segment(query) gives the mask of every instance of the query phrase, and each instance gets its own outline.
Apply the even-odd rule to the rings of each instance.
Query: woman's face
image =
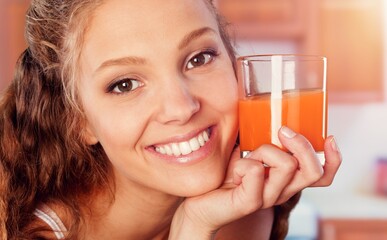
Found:
[[[192,196],[207,192],[219,186],[222,181],[235,140],[237,132],[237,85],[230,59],[221,40],[216,20],[203,1],[193,0],[165,0],[161,2],[156,0],[139,1],[135,0],[109,0],[97,9],[85,37],[80,65],[81,75],[78,85],[79,93],[86,116],[89,134],[88,139],[91,144],[98,142],[102,145],[113,166],[119,184],[127,184],[179,196]]]

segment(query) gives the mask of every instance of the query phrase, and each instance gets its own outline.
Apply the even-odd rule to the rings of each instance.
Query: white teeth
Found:
[[[172,156],[173,154],[173,152],[170,146],[166,145],[165,147],[164,145],[164,148],[166,152],[167,155]],[[161,150],[160,153],[162,153]]]
[[[174,143],[170,146],[172,147],[172,151],[174,156],[180,156],[181,154],[180,148],[179,148],[178,144]]]
[[[180,143],[179,144],[180,150],[182,155],[186,155],[192,152],[189,142],[182,142]]]
[[[205,130],[203,133],[203,137],[205,142],[209,140],[209,137],[207,132]]]
[[[194,151],[197,151],[201,147],[205,145],[205,144],[209,139],[209,134],[206,130],[201,133],[197,136],[187,141],[176,143],[169,144],[155,147],[155,151],[159,153],[164,154],[171,156],[173,155],[177,157],[181,155],[185,155],[189,154]]]
[[[196,151],[197,150],[201,147],[197,138],[192,138],[189,142],[189,144],[191,148],[192,151]]]
[[[160,153],[165,154],[166,154],[166,150],[163,148],[159,148]]]
[[[202,135],[199,135],[198,137],[198,141],[200,146],[204,146],[205,142],[205,141]]]

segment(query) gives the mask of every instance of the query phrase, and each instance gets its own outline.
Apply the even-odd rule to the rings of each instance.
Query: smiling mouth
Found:
[[[178,157],[187,155],[198,150],[205,145],[206,142],[209,141],[210,136],[211,132],[210,129],[206,129],[200,133],[196,136],[192,138],[187,141],[177,142],[161,145],[154,146],[155,151],[161,154],[165,155]]]

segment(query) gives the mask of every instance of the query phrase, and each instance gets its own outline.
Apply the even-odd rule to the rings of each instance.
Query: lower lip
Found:
[[[172,164],[185,165],[189,165],[194,164],[201,161],[206,158],[210,155],[214,148],[215,140],[217,136],[217,132],[215,127],[211,127],[210,130],[211,134],[209,139],[205,144],[205,145],[190,154],[177,156],[171,156],[163,154],[161,154],[155,151],[153,147],[150,147],[146,149],[154,155],[155,155],[159,158],[167,162]]]

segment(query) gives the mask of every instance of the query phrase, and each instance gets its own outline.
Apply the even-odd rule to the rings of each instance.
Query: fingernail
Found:
[[[334,136],[330,141],[332,149],[337,152],[340,152],[340,149],[339,149],[335,139]]]
[[[280,130],[280,131],[284,136],[288,138],[292,138],[296,136],[296,133],[292,130],[289,128],[285,126],[282,126]]]

